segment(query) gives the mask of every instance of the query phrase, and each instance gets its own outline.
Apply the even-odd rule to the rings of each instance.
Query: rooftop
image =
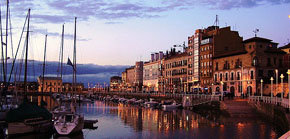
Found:
[[[254,37],[247,39],[243,41],[243,43],[254,42],[266,42],[273,43],[272,40],[264,38],[258,37]]]

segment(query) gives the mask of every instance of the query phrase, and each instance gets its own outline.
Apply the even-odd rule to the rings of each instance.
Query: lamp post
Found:
[[[183,91],[183,87],[182,84],[183,86],[182,80],[182,76],[180,79],[181,83],[180,86],[181,84],[180,89],[180,93],[184,92]]]
[[[288,75],[288,106],[290,112],[290,70],[289,68],[287,73]],[[290,18],[290,17],[289,16],[289,18]]]
[[[261,98],[262,100],[263,92],[263,79],[260,80],[261,84]]]
[[[213,90],[213,86],[214,84],[212,82],[211,86],[212,84],[212,90],[211,88],[212,95],[216,95],[215,94]]]
[[[222,80],[221,82],[222,88],[221,86],[222,90],[221,88],[222,92],[221,93],[222,97],[221,95],[223,101],[223,84],[224,84]]]
[[[278,88],[277,90],[278,86],[278,69],[275,69],[276,77],[276,86],[275,88],[276,92],[276,96],[278,93]]]
[[[241,70],[241,75],[240,79],[241,83],[241,93],[242,97],[244,97],[243,90],[243,77],[242,79],[243,75],[243,68],[244,67],[240,66]]]
[[[274,81],[273,77],[270,78],[271,84],[271,100],[272,102],[273,92],[273,79]]]
[[[284,75],[282,73],[280,77],[281,79],[281,85],[282,89],[281,96],[281,102],[283,99],[283,92],[284,94],[283,81]]]

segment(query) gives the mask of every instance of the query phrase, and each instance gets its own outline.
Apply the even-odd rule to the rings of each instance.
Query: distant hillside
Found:
[[[109,83],[109,80],[111,76],[113,76],[117,75],[121,76],[121,72],[123,72],[128,66],[119,65],[115,66],[111,65],[106,65],[84,64],[78,64],[77,67],[77,82],[81,82],[85,84],[86,87],[87,83],[94,84],[100,83],[103,84],[104,82]],[[28,80],[31,81],[36,81],[38,76],[42,75],[42,61],[29,60],[28,65]],[[52,62],[48,61],[50,62],[46,62],[45,76],[55,76],[59,75],[58,71],[61,71],[58,68],[59,63],[57,62]],[[72,80],[72,67],[64,63],[63,66],[63,78],[64,82],[71,82]],[[22,65],[20,60],[18,60],[14,68],[17,70],[17,78],[18,80],[20,74],[19,74],[21,71],[20,81],[23,81],[24,69],[24,61]],[[12,65],[12,61],[10,58],[8,65],[8,73],[10,73]],[[2,75],[2,64],[0,61],[0,71],[1,71],[0,75],[2,80],[3,80]],[[14,74],[10,77],[12,77],[12,81],[14,81]]]

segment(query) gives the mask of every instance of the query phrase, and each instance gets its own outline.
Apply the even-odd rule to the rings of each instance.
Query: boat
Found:
[[[44,133],[45,133],[49,132],[52,128],[52,115],[45,107],[39,106],[30,102],[28,102],[26,92],[27,94],[27,68],[28,54],[29,32],[30,10],[29,8],[25,23],[27,22],[26,46],[25,49],[26,49],[25,54],[25,63],[24,68],[25,66],[24,79],[24,90],[23,101],[19,106],[18,108],[9,110],[6,117],[6,121],[8,125],[8,136],[18,135],[22,134],[39,132]],[[13,62],[14,64],[16,57],[16,55]]]
[[[17,135],[29,133],[44,133],[49,132],[52,128],[52,116],[46,108],[37,106],[37,105],[31,103],[26,101],[24,101],[18,108],[10,110],[7,114],[6,121],[8,124],[8,134],[9,136],[13,135]]]
[[[176,109],[181,107],[181,104],[177,104],[176,102],[171,103],[173,104],[168,104],[162,105],[162,109],[165,110]]]
[[[69,135],[75,133],[81,132],[84,127],[84,117],[82,115],[71,112],[72,113],[62,113],[54,123],[54,127],[58,134],[61,135]]]
[[[54,126],[55,130],[56,130],[58,135],[65,136],[81,132],[84,127],[84,116],[76,113],[75,106],[74,102],[76,102],[76,97],[71,97],[75,100],[71,102],[71,106],[70,112],[67,112],[59,113],[59,116],[55,117]],[[72,81],[73,87],[73,93],[75,93],[76,89],[74,85],[76,84],[76,19],[78,18],[75,18],[75,23],[74,42],[74,49],[73,64],[68,58],[68,64],[73,67],[73,83]]]
[[[155,101],[151,98],[150,97],[150,101],[144,103],[145,108],[146,107],[150,107],[149,108],[157,106],[159,103]]]

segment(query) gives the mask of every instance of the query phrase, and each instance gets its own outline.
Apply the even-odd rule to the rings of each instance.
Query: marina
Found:
[[[68,136],[70,138],[87,138],[92,139],[96,137],[101,138],[153,138],[186,137],[190,135],[197,138],[211,138],[216,137],[221,138],[225,138],[249,136],[249,138],[277,138],[278,135],[270,124],[262,120],[243,120],[245,121],[235,123],[221,122],[228,117],[215,117],[215,120],[200,115],[190,110],[182,109],[172,109],[166,110],[156,107],[146,107],[144,104],[150,100],[144,100],[144,103],[134,103],[130,102],[131,99],[119,98],[118,102],[110,97],[101,97],[95,96],[93,102],[81,102],[77,105],[76,110],[79,114],[83,115],[87,125],[82,131]],[[52,132],[28,134],[14,137],[15,138],[33,138],[37,137],[48,138],[57,138],[61,137],[56,133],[55,129],[51,128]],[[44,96],[44,100],[48,100],[47,105],[56,108],[58,104],[55,99],[48,96]],[[31,96],[32,100],[37,101],[33,103],[40,103],[40,96]],[[69,108],[70,102],[64,102],[66,108]],[[4,133],[8,133],[6,128],[4,128]],[[250,132],[254,129],[260,132]],[[8,138],[10,135],[4,135],[4,138]],[[53,110],[49,106],[48,109]],[[112,132],[115,134],[110,134]]]

